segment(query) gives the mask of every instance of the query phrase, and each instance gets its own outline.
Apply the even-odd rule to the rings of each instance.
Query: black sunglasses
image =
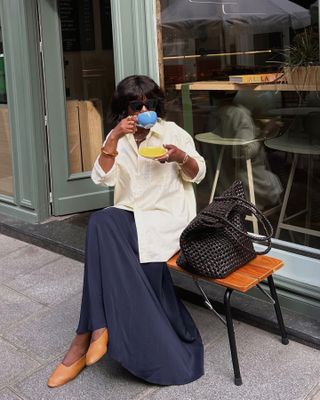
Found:
[[[157,106],[158,100],[156,99],[147,99],[146,101],[136,100],[130,101],[129,104],[130,108],[134,111],[141,111],[144,105],[148,110],[155,110],[156,106]]]

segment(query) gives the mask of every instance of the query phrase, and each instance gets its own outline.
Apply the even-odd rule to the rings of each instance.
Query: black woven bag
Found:
[[[241,181],[235,181],[232,186],[219,197],[215,197],[213,201],[194,218],[181,234],[180,241],[181,252],[176,264],[191,272],[208,277],[217,278],[222,278],[241,266],[247,263],[258,255],[267,253],[271,247],[271,239],[273,232],[271,224],[261,212],[251,203],[245,199],[245,194],[243,185]],[[264,231],[264,235],[255,235],[247,232],[245,225],[245,216],[252,213],[257,219]],[[259,252],[254,250],[253,241],[262,242],[268,247],[264,250]]]

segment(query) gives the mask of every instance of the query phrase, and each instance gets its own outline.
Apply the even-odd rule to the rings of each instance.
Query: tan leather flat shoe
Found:
[[[105,353],[107,352],[108,334],[108,330],[107,329],[103,331],[103,332],[99,338],[91,343],[88,350],[86,354],[86,365],[89,366],[95,363],[102,358]]]
[[[86,365],[86,354],[69,366],[65,366],[64,364],[60,363],[56,368],[50,377],[48,381],[48,386],[52,388],[64,385],[76,377],[82,370]]]

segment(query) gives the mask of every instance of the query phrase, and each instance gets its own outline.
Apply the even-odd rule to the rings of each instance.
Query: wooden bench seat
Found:
[[[168,267],[172,270],[188,275],[192,278],[204,299],[205,305],[224,322],[227,327],[231,354],[234,372],[234,381],[236,385],[241,385],[242,381],[238,359],[236,343],[232,318],[230,300],[233,290],[245,293],[253,287],[258,287],[272,302],[274,306],[281,336],[283,345],[289,343],[282,316],[281,310],[272,275],[276,271],[280,269],[284,264],[282,260],[263,255],[259,256],[230,274],[224,278],[215,279],[206,277],[191,273],[178,266],[176,262],[178,257],[178,253],[167,262]],[[224,301],[226,321],[215,311],[200,283],[201,280],[208,281],[226,288],[224,296]],[[263,280],[267,280],[270,291],[270,295],[259,285]]]
[[[167,262],[168,267],[179,272],[191,275],[195,279],[200,279],[205,280],[242,292],[246,292],[271,275],[283,266],[282,260],[277,259],[267,256],[258,256],[247,264],[241,267],[224,278],[214,279],[216,278],[209,278],[193,274],[188,272],[176,264],[178,253]]]

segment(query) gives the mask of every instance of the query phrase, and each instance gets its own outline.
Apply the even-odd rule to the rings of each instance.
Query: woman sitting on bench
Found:
[[[164,94],[157,84],[147,76],[130,76],[119,83],[113,96],[112,109],[116,125],[104,142],[92,172],[92,179],[97,184],[114,187],[114,206],[96,212],[91,216],[87,229],[84,281],[81,311],[77,334],[62,362],[54,371],[48,381],[50,387],[61,386],[77,376],[83,368],[98,361],[106,352],[134,375],[154,384],[165,385],[177,385],[192,382],[203,375],[203,347],[200,335],[189,313],[176,295],[166,261],[179,250],[179,235],[196,214],[196,205],[192,182],[200,183],[205,174],[205,161],[196,151],[191,135],[175,124],[164,120]],[[149,130],[136,125],[139,114],[153,109],[159,117],[156,123]],[[164,155],[154,159],[147,159],[138,154],[139,146],[163,147],[167,150]]]

